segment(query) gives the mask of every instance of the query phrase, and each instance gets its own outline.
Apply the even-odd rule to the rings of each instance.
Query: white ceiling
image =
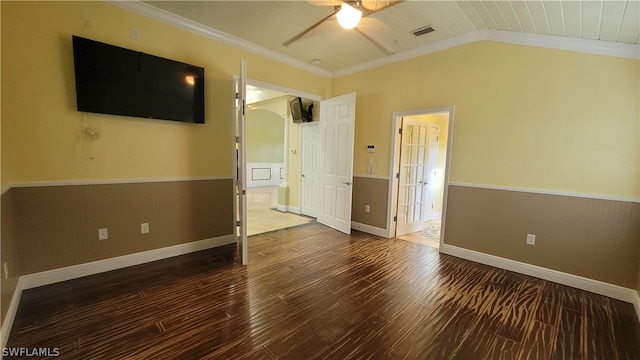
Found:
[[[640,41],[640,0],[523,0],[505,1],[483,0],[404,1],[369,16],[361,23],[360,30],[393,48],[393,54],[385,53],[357,31],[341,29],[335,20],[328,21],[304,37],[285,47],[283,43],[333,12],[333,6],[321,5],[322,0],[308,1],[146,1],[136,6],[146,6],[145,13],[173,21],[187,21],[190,27],[201,27],[228,39],[241,41],[245,47],[255,45],[267,52],[273,52],[331,73],[369,63],[396,58],[399,54],[408,53],[467,35],[489,30],[521,35],[534,34],[573,39],[597,40],[610,46],[619,45],[638,48]],[[414,36],[411,32],[430,24],[436,31],[419,37]],[[315,65],[313,59],[320,59]]]

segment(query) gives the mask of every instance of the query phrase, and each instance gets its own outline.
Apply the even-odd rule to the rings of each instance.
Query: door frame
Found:
[[[285,87],[270,83],[260,81],[255,79],[247,78],[246,80],[246,84],[259,88],[280,92],[291,96],[300,97],[311,100],[318,104],[325,99],[321,96],[304,92],[299,90]],[[288,205],[283,209],[278,209],[297,214],[301,214],[301,205],[297,207],[292,207]],[[301,192],[301,183],[300,176],[301,172],[299,170],[298,174],[294,174],[298,179],[298,188],[297,197],[301,200],[302,193]],[[288,176],[291,169],[291,163],[285,159],[285,164],[289,164],[285,168],[287,174],[288,182],[291,183],[292,176]],[[300,155],[302,150],[299,148],[296,152],[298,155],[297,168],[301,170],[302,159]],[[291,124],[291,117],[289,116],[286,121],[290,127]],[[285,153],[290,157],[290,149],[285,148]],[[293,145],[285,139],[285,145],[289,144],[289,148]],[[302,141],[298,141],[298,145],[300,145]],[[304,125],[308,123],[302,123],[299,125]],[[316,110],[319,111],[319,105]],[[285,128],[287,128],[287,124],[285,124]]]
[[[434,114],[441,113],[448,113],[448,121],[447,150],[445,163],[443,189],[442,216],[441,224],[440,245],[443,243],[446,218],[447,201],[453,138],[454,114],[455,106],[446,106],[448,107],[431,108],[416,110],[394,112],[392,116],[391,151],[389,173],[389,179],[387,219],[387,237],[391,238],[395,237],[396,231],[396,223],[395,218],[398,200],[398,181],[396,175],[400,160],[400,130],[403,117]]]
[[[233,193],[233,214],[234,212],[233,223],[234,235],[237,239],[237,241],[241,241],[238,231],[238,225],[237,221],[249,221],[240,214],[240,210],[236,198],[238,195],[236,190],[237,186],[239,160],[237,157],[236,145],[237,117],[237,103],[236,94],[239,90],[240,74],[236,74],[232,76],[231,92],[232,94],[230,103],[232,116],[231,136],[234,150],[232,155]],[[245,77],[244,81],[245,85],[250,85],[261,88],[277,91],[293,96],[298,96],[306,98],[316,102],[320,102],[325,99],[318,95],[308,93],[301,91],[272,84]],[[246,142],[241,140],[241,145],[246,152]],[[242,250],[248,253],[247,246]],[[301,163],[300,157],[298,162]],[[287,153],[289,149],[285,149]]]
[[[433,217],[433,203],[435,199],[435,195],[430,182],[432,171],[437,162],[438,149],[436,144],[435,154],[436,154],[435,162],[432,158],[431,143],[430,133],[431,135],[431,129],[436,129],[438,137],[440,133],[440,126],[430,121],[410,117],[405,115],[402,119],[402,127],[404,135],[408,120],[415,120],[425,128],[425,152],[423,180],[427,181],[426,185],[421,194],[425,201],[421,203],[420,219],[416,221],[412,221],[413,225],[406,223],[402,224],[400,213],[401,204],[403,203],[401,199],[401,194],[396,195],[397,203],[394,216],[397,216],[395,223],[396,229],[394,236],[400,236],[407,233],[417,232],[423,230],[425,221]],[[404,162],[402,162],[404,153],[405,138],[403,135],[400,139],[399,158],[399,182],[397,188],[398,192],[403,185],[402,180],[406,181],[406,177],[403,178],[403,168]],[[404,234],[398,235],[399,229],[403,224],[406,228],[401,231]],[[411,227],[411,230],[406,229]]]

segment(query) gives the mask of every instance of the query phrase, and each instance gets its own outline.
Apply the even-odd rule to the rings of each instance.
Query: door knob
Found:
[[[343,184],[350,185],[351,185],[351,182],[343,182]]]

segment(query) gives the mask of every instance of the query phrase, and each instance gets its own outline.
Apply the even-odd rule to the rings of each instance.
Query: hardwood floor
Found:
[[[235,246],[227,246],[25,291],[23,295],[7,347],[58,348],[61,359],[441,359],[464,360],[493,359],[640,359],[640,325],[631,304],[541,280],[440,254],[434,248],[396,239],[389,240],[358,232],[349,236],[315,223],[250,237],[250,263],[245,268],[237,263]]]

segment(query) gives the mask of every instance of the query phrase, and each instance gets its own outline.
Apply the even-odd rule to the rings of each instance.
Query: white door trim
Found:
[[[423,160],[423,181],[426,181],[421,190],[421,198],[418,203],[420,207],[420,216],[416,220],[415,216],[411,216],[412,222],[403,222],[409,220],[400,215],[400,209],[407,206],[403,197],[403,192],[398,193],[398,203],[395,210],[397,218],[395,222],[396,228],[395,236],[399,236],[423,230],[425,221],[433,219],[433,206],[435,193],[432,187],[433,177],[433,171],[437,164],[438,160],[438,146],[436,140],[433,144],[431,136],[434,128],[438,137],[440,133],[440,126],[430,121],[409,116],[402,116],[402,135],[400,136],[399,153],[399,161],[398,165],[400,177],[398,179],[399,183],[397,188],[399,189],[406,185],[407,177],[409,174],[401,169],[406,165],[403,161],[411,159],[411,155],[405,152],[406,146],[420,146],[416,144],[409,145],[407,137],[416,136],[407,132],[409,126],[419,126],[425,129],[425,156]],[[435,144],[435,149],[430,148]]]
[[[236,179],[237,184],[234,188],[238,203],[238,212],[236,213],[238,217],[237,226],[234,228],[238,231],[240,250],[240,258],[242,266],[248,264],[248,237],[247,232],[248,226],[246,192],[247,185],[246,162],[246,61],[242,57],[240,65],[240,73],[237,88],[237,128],[235,146],[237,153],[236,157],[238,164],[236,167],[237,175]]]
[[[308,192],[305,183],[309,178],[305,178],[306,165],[308,165],[307,160],[309,160],[307,148],[306,146],[309,142],[305,136],[306,132],[311,131],[316,131],[318,138],[317,140],[318,144],[316,162],[316,168],[318,172],[315,176],[316,183],[319,184],[319,166],[321,153],[320,152],[320,144],[321,140],[320,135],[320,127],[319,122],[314,122],[310,123],[305,123],[301,124],[300,141],[300,182],[300,206],[299,206],[301,214],[312,217],[317,218],[319,210],[319,189],[316,188],[315,191]],[[315,208],[312,206],[306,206],[307,203],[315,204]]]
[[[394,217],[396,213],[398,190],[398,181],[396,175],[399,164],[399,154],[400,138],[399,131],[401,127],[401,118],[407,116],[414,116],[441,113],[449,113],[446,160],[444,173],[443,194],[442,217],[441,225],[440,246],[443,243],[446,218],[446,211],[450,170],[450,164],[452,152],[454,117],[455,106],[445,107],[395,112],[392,115],[391,149],[392,153],[390,157],[389,178],[388,201],[387,237],[391,238],[395,236],[396,230],[396,224]]]

